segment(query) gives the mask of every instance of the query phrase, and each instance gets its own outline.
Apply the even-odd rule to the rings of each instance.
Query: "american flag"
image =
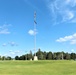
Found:
[[[36,19],[36,11],[34,14],[34,23],[37,24]]]
[[[34,19],[34,23],[37,24],[37,23]]]

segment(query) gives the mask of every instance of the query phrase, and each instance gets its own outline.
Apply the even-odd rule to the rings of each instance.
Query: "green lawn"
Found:
[[[64,60],[60,61],[56,60],[57,61],[48,60],[50,61],[0,61],[0,75],[76,75],[76,61],[70,60],[66,61]]]

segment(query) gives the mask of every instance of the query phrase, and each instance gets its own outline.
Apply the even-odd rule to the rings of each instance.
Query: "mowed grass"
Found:
[[[76,75],[76,61],[71,60],[65,61],[67,60],[60,60],[62,61],[58,60],[49,60],[43,61],[45,60],[41,61],[0,61],[0,75]]]

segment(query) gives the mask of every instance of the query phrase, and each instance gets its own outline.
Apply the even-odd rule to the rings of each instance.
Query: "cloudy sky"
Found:
[[[0,0],[0,55],[6,55],[4,56],[11,55],[9,56],[21,55],[26,53],[30,53],[29,52],[31,49],[33,53],[34,51],[34,11],[36,11],[36,43],[36,47],[37,51],[39,48],[43,51],[50,51],[55,52],[59,51],[70,52],[76,52],[76,0]]]

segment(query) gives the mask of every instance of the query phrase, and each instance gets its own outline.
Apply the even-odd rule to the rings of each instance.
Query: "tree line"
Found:
[[[39,49],[36,53],[36,54],[38,58],[38,60],[75,60],[76,58],[76,54],[74,53],[70,53],[66,52],[66,53],[62,51],[63,52],[54,52],[54,53],[50,51],[50,52],[43,51],[45,52],[41,51],[41,49]],[[26,54],[21,56],[17,56],[16,55],[15,60],[28,60],[32,59],[33,60],[35,54],[34,53],[33,55],[31,50],[29,54]]]
[[[42,49],[37,49],[39,50],[36,52],[36,54],[38,58],[38,60],[76,60],[76,53],[72,53],[74,52],[70,53],[66,52],[66,53],[62,51],[63,52],[53,52],[49,51],[49,52],[44,51],[44,52],[40,50]],[[12,59],[17,60],[31,60],[29,59],[33,60],[33,59],[35,55],[35,53],[34,55],[30,49],[30,52],[26,54],[19,56],[15,56],[15,58],[13,58],[9,56],[6,57],[4,56],[1,57],[0,55],[0,60],[14,60]]]

